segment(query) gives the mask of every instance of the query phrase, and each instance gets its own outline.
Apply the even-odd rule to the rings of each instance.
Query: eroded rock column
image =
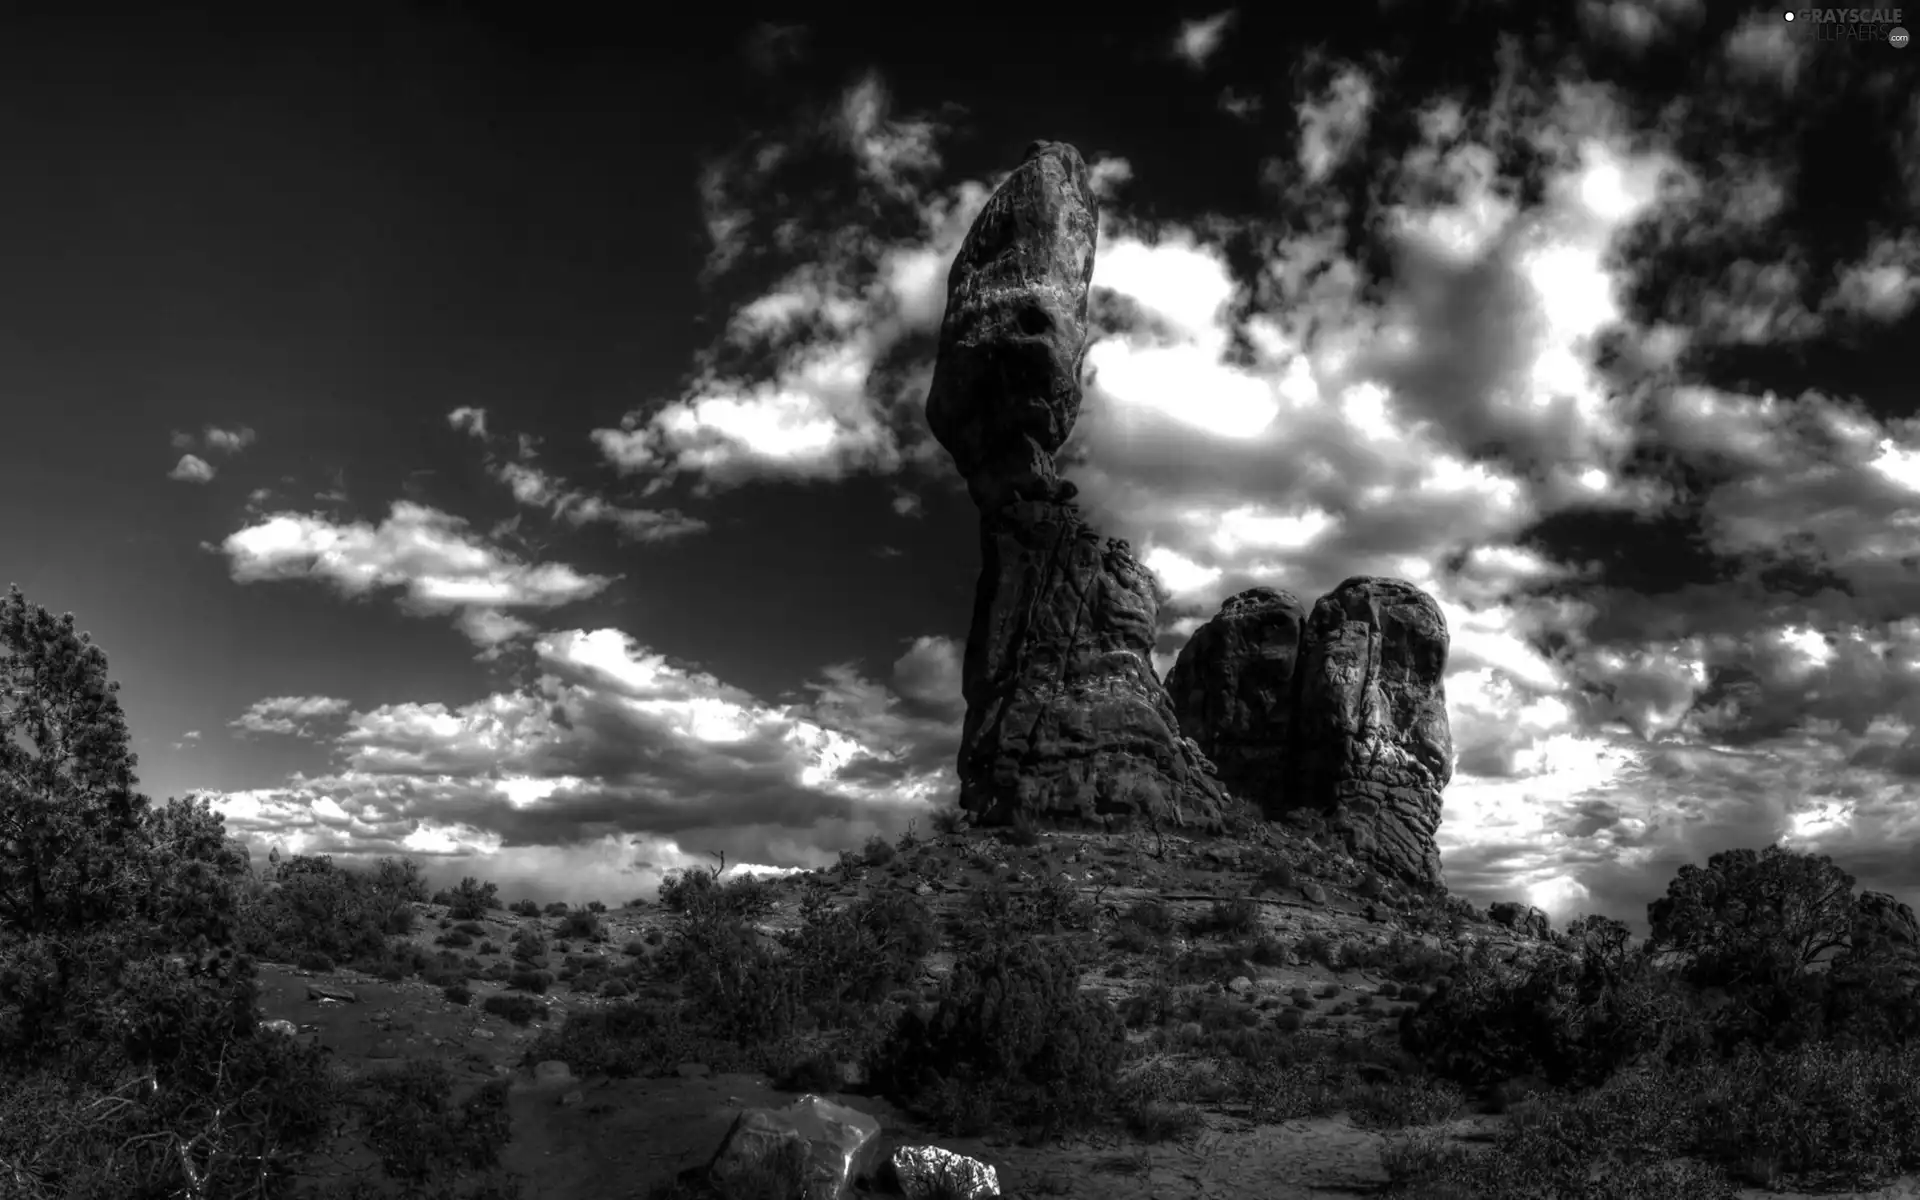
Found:
[[[1451,778],[1452,748],[1443,681],[1450,642],[1444,616],[1433,598],[1405,581],[1363,576],[1348,579],[1313,605],[1302,641],[1299,698],[1293,729],[1305,804],[1329,812],[1356,856],[1414,884],[1429,887],[1441,884],[1441,868],[1434,837],[1440,819],[1443,790]]]
[[[962,805],[984,824],[1008,823],[1018,814],[1053,820],[1137,817],[1192,828],[1218,828],[1232,806],[1196,745],[1181,736],[1168,696],[1151,666],[1158,608],[1150,577],[1122,540],[1104,538],[1086,523],[1054,461],[1080,412],[1088,301],[1097,230],[1097,206],[1083,159],[1069,144],[1038,141],[976,219],[951,270],[935,374],[927,402],[928,424],[957,465],[980,512],[981,567],[962,675],[967,712],[958,764]]]
[[[1433,598],[1404,580],[1352,577],[1307,610],[1291,592],[1261,587],[1236,595],[1184,647],[1168,680],[1181,727],[1217,765],[1220,780],[1238,797],[1255,802],[1269,819],[1317,813],[1355,859],[1414,886],[1432,888],[1443,884],[1435,839],[1445,788],[1451,777],[1452,747],[1443,683],[1450,641],[1443,614]]]

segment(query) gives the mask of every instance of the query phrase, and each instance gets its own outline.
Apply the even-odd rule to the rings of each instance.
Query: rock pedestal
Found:
[[[958,763],[962,807],[984,825],[1009,823],[1020,817],[1075,821],[1125,816],[1202,829],[1219,829],[1232,806],[1197,747],[1180,734],[1171,703],[1151,666],[1158,610],[1152,580],[1122,541],[1101,538],[1072,503],[1075,488],[1059,478],[1055,457],[1078,413],[1098,213],[1085,164],[1071,145],[1038,141],[977,217],[951,269],[937,364],[926,407],[930,426],[964,477],[981,515],[981,564],[962,675],[967,711]]]

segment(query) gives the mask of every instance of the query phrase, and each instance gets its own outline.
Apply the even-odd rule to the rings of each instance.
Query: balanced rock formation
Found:
[[[1324,816],[1355,859],[1415,886],[1432,889],[1443,882],[1434,834],[1439,822],[1442,793],[1451,776],[1452,746],[1442,683],[1450,641],[1443,614],[1431,597],[1404,581],[1363,576],[1348,579],[1305,613],[1298,599],[1278,589],[1258,588],[1232,597],[1183,649],[1168,680],[1182,730],[1217,764],[1219,777],[1239,796],[1256,801],[1269,819],[1304,810]]]
[[[1009,823],[1017,816],[1083,822],[1121,816],[1204,830],[1219,830],[1232,806],[1204,755],[1180,733],[1171,703],[1151,664],[1158,611],[1151,578],[1123,540],[1105,538],[1087,525],[1054,461],[1079,412],[1098,211],[1085,163],[1069,144],[1038,141],[988,202],[966,237],[951,270],[936,369],[927,402],[928,424],[957,465],[980,512],[981,567],[962,672],[966,712],[958,764],[962,807],[984,825]]]

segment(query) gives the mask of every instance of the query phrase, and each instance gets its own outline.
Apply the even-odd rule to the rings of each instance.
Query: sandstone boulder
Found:
[[[1911,907],[1886,893],[1865,890],[1855,897],[1850,946],[1841,956],[1864,960],[1874,960],[1890,965],[1899,978],[1911,984],[1920,984],[1920,926]]]
[[[927,404],[929,425],[960,471],[980,512],[981,564],[962,674],[967,711],[958,761],[962,807],[983,824],[1004,824],[1020,816],[1083,821],[1117,815],[1204,829],[1220,829],[1232,804],[1196,743],[1182,735],[1170,701],[1152,666],[1158,608],[1152,579],[1123,541],[1104,538],[1086,523],[1054,461],[1078,414],[1098,211],[1085,164],[1072,146],[1042,141],[991,197],[952,264],[936,369]]]
[[[879,1150],[880,1122],[869,1114],[809,1093],[783,1109],[748,1108],[737,1117],[706,1169],[712,1183],[722,1189],[768,1164],[789,1145],[797,1147],[803,1162],[803,1186],[808,1200],[850,1200],[856,1180],[872,1171]]]
[[[1551,921],[1547,914],[1539,908],[1508,901],[1499,901],[1490,905],[1488,909],[1489,919],[1505,927],[1541,940],[1549,938],[1552,932]]]
[[[1433,839],[1439,822],[1442,793],[1452,774],[1452,746],[1442,682],[1450,643],[1444,616],[1434,599],[1405,581],[1354,576],[1317,601],[1310,613],[1302,646],[1299,695],[1293,729],[1304,803],[1334,814],[1334,822],[1354,856],[1419,887],[1432,888],[1442,883],[1439,855]]]
[[[1308,609],[1294,594],[1260,586],[1229,598],[1214,618],[1195,632],[1181,652],[1165,683],[1182,731],[1193,738],[1216,767],[1218,776],[1236,798],[1258,805],[1264,813],[1285,810],[1293,774],[1291,742],[1297,666]]]
[[[1855,899],[1853,939],[1855,945],[1878,944],[1911,954],[1920,953],[1920,926],[1911,907],[1886,893],[1863,890]]]
[[[1182,650],[1167,680],[1183,733],[1196,741],[1236,797],[1256,802],[1269,819],[1312,819],[1356,860],[1413,886],[1429,890],[1442,885],[1435,836],[1453,753],[1442,684],[1450,641],[1443,614],[1431,597],[1405,581],[1354,576],[1306,610],[1296,597],[1279,589],[1257,588],[1232,597]]]

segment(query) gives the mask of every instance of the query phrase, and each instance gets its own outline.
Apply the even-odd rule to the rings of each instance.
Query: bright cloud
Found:
[[[1233,10],[1226,10],[1207,18],[1182,23],[1173,41],[1173,53],[1193,67],[1202,68],[1221,46],[1235,15]]]
[[[169,479],[178,481],[204,484],[212,480],[215,474],[214,468],[204,460],[192,454],[184,454],[168,474]]]
[[[1300,137],[1298,161],[1309,183],[1319,183],[1350,153],[1364,129],[1375,97],[1371,81],[1361,72],[1349,69],[1338,74],[1325,96],[1318,101],[1305,103],[1299,109]]]
[[[767,480],[831,482],[861,473],[887,474],[945,459],[926,431],[922,411],[951,262],[995,181],[964,181],[943,190],[930,182],[942,163],[936,144],[944,129],[929,117],[897,114],[877,77],[860,81],[825,113],[804,115],[782,140],[759,143],[708,167],[701,186],[714,253],[708,278],[722,280],[752,246],[785,264],[773,286],[733,307],[723,337],[703,356],[691,385],[677,398],[627,413],[617,425],[592,431],[596,446],[623,474],[646,477],[651,490],[691,476],[697,494]],[[782,216],[781,172],[826,159],[850,165],[847,205],[867,215],[852,225]],[[1116,158],[1091,162],[1090,173],[1102,194],[1112,194],[1131,177],[1131,165]]]
[[[205,444],[210,449],[226,453],[236,453],[250,445],[256,440],[255,431],[249,427],[241,426],[229,430],[210,426],[204,432]]]
[[[398,590],[403,609],[417,615],[445,613],[463,616],[462,625],[469,633],[498,631],[502,626],[470,613],[520,608],[554,608],[596,595],[612,581],[604,577],[582,573],[564,564],[530,564],[476,536],[461,519],[414,502],[396,501],[386,519],[376,526],[365,522],[336,523],[318,514],[278,513],[229,535],[218,549],[227,556],[234,582],[247,583],[308,579],[324,582],[346,597],[361,597],[380,590]]]
[[[287,787],[210,796],[236,831],[270,831],[294,852],[412,853],[453,860],[451,871],[520,880],[564,847],[593,861],[560,889],[577,899],[612,890],[619,897],[651,890],[664,871],[700,860],[680,845],[724,853],[730,862],[829,862],[835,847],[875,832],[896,833],[949,789],[959,721],[957,647],[945,638],[920,638],[899,658],[892,689],[843,666],[825,669],[804,703],[772,704],[638,644],[624,632],[602,629],[547,633],[532,642],[539,678],[530,690],[497,693],[468,704],[399,703],[351,713],[332,740],[339,761],[328,776],[295,778]],[[286,697],[258,703],[248,713],[269,724],[307,714],[340,715],[345,702]]]
[[[311,725],[317,720],[345,715],[350,703],[343,699],[319,696],[281,696],[256,701],[241,716],[230,722],[232,727],[249,733],[309,737],[315,736]]]

